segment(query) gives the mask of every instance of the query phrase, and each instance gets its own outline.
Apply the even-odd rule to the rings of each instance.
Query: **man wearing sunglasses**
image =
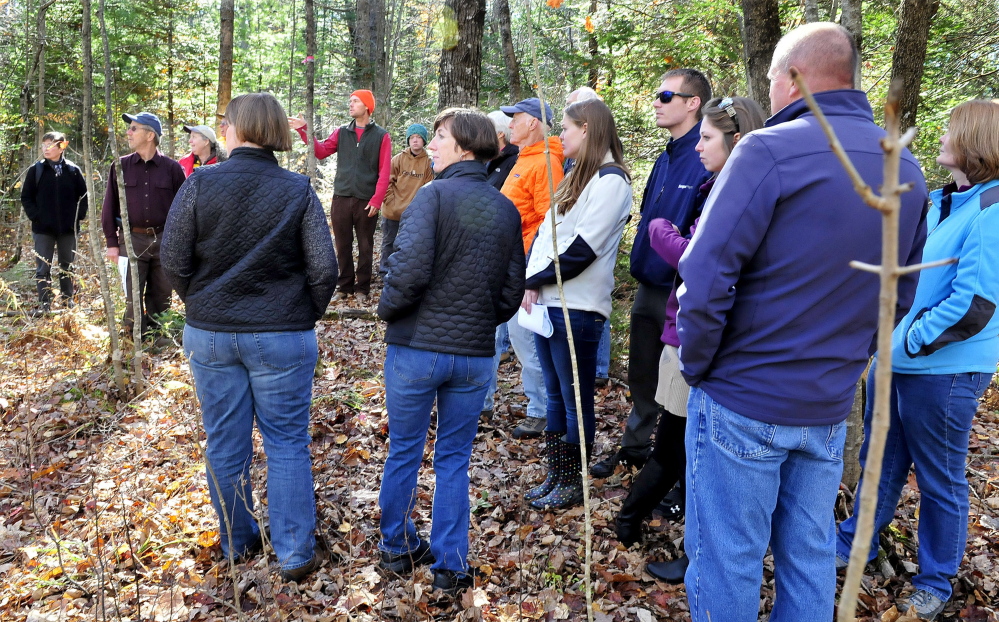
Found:
[[[685,439],[688,469],[685,548],[690,560],[685,579],[692,621],[757,622],[764,556],[772,549],[776,592],[770,622],[832,619],[836,586],[834,507],[842,471],[845,423],[853,401],[855,385],[867,365],[878,320],[879,278],[849,267],[850,260],[880,264],[882,216],[860,199],[789,73],[796,67],[866,183],[874,189],[882,185],[883,152],[878,144],[886,133],[876,125],[865,92],[853,88],[858,55],[852,34],[835,23],[811,23],[791,31],[777,44],[769,74],[772,115],[763,128],[740,138],[708,196],[697,231],[679,264],[684,283],[679,292],[678,330],[681,371],[691,388]],[[926,233],[926,185],[916,159],[906,149],[900,167],[901,183],[914,186],[901,196],[898,255],[904,264],[919,262]],[[917,278],[915,273],[900,278],[897,317],[901,319],[912,302]]]
[[[591,466],[591,475],[600,478],[610,477],[619,461],[641,468],[651,451],[651,438],[661,410],[655,400],[659,362],[663,347],[660,337],[665,323],[665,308],[674,282],[675,270],[651,248],[648,225],[655,218],[667,218],[686,236],[695,217],[698,189],[710,177],[694,148],[698,142],[702,105],[711,99],[711,87],[706,77],[696,69],[673,69],[663,75],[652,103],[657,127],[666,129],[671,137],[664,152],[658,157],[646,184],[640,209],[641,215],[631,254],[631,274],[639,283],[631,313],[628,379],[633,405],[619,449],[609,457]]]

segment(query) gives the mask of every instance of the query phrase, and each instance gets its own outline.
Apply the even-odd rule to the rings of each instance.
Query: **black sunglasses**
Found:
[[[732,98],[726,97],[721,100],[718,108],[727,113],[734,122],[736,129],[736,133],[740,133],[740,128],[736,110]]]
[[[665,91],[660,91],[655,94],[654,98],[663,104],[667,104],[671,102],[673,97],[680,97],[687,98],[696,97],[692,94],[679,92]]]

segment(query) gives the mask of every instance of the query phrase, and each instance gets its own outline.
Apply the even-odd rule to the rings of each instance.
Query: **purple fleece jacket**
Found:
[[[690,242],[690,238],[680,234],[669,220],[662,218],[651,220],[649,227],[649,236],[652,249],[671,266],[677,270],[680,259]],[[676,318],[679,307],[677,295],[677,289],[682,281],[677,274],[674,286],[671,291],[665,307],[665,322],[661,340],[665,344],[678,348],[680,344],[676,327]],[[714,182],[713,178],[700,186],[695,213],[700,214],[702,206]],[[690,228],[690,237],[695,233],[700,216],[698,215]]]
[[[680,263],[681,285],[677,322],[682,372],[690,385],[699,387],[720,404],[744,416],[771,424],[802,426],[835,424],[848,417],[856,383],[871,353],[878,320],[879,276],[850,268],[850,260],[880,264],[881,214],[861,201],[814,117],[799,99],[774,115],[763,129],[747,134],[737,145],[718,178],[704,208],[699,227]],[[865,182],[877,190],[882,184],[883,152],[878,142],[886,133],[875,124],[865,93],[857,89],[817,92],[816,99]],[[901,195],[898,260],[903,266],[919,262],[926,233],[927,190],[917,160],[906,150],[901,160],[901,183],[913,183],[913,190]],[[899,280],[898,320],[912,303],[917,275],[909,274]]]

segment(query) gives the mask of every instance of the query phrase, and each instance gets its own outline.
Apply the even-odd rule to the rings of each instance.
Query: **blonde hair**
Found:
[[[949,128],[949,143],[955,158],[957,167],[967,176],[969,182],[976,184],[999,179],[999,100],[976,99],[958,105],[951,113]]]

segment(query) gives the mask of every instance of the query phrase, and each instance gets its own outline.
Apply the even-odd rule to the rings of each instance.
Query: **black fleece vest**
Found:
[[[352,122],[339,128],[337,154],[337,168],[334,181],[334,192],[336,196],[354,197],[363,200],[369,200],[375,193],[378,177],[380,147],[387,131],[372,122],[365,127],[359,142],[357,141],[356,122]]]

